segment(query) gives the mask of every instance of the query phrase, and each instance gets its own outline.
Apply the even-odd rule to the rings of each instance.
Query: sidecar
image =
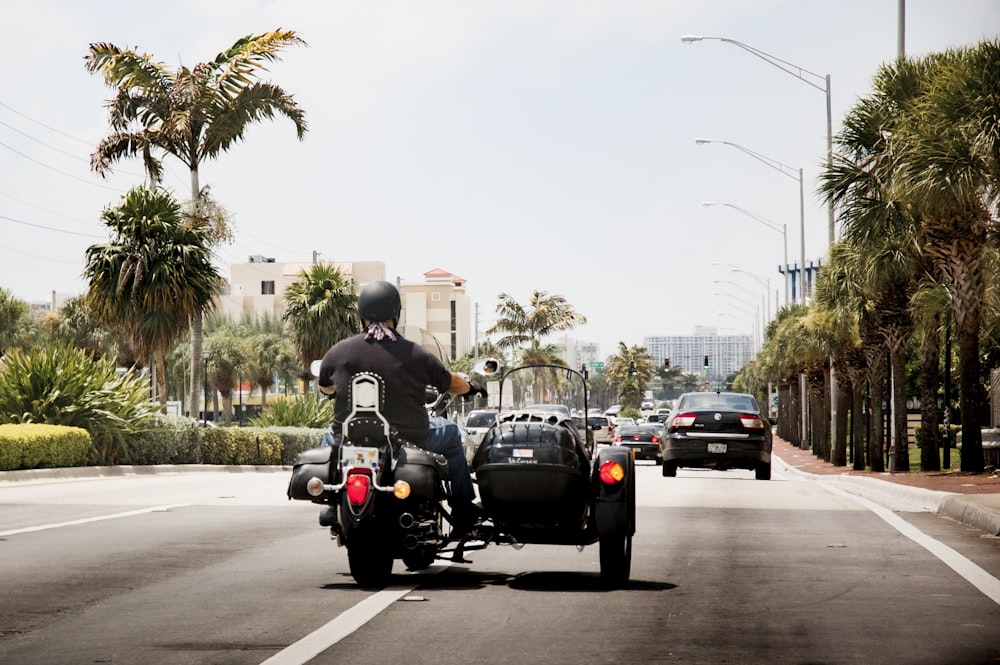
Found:
[[[500,407],[496,421],[487,432],[476,452],[472,464],[484,513],[494,525],[494,541],[514,545],[535,544],[584,546],[599,543],[602,578],[609,584],[619,586],[627,582],[630,573],[631,543],[635,528],[634,462],[629,448],[603,447],[594,456],[592,442],[578,430],[567,408],[550,404],[519,404],[504,408],[504,398],[517,403],[517,373],[530,371],[534,377],[548,376],[552,387],[522,378],[519,384],[565,396],[567,390],[586,405],[585,376],[564,367],[530,366],[515,369],[505,375],[498,390]],[[574,379],[578,379],[579,389],[570,388]]]

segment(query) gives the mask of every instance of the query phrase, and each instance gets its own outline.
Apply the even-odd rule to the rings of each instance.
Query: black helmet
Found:
[[[395,286],[385,281],[376,281],[368,284],[362,289],[358,299],[358,314],[361,319],[371,322],[382,322],[392,320],[394,325],[398,323],[401,307],[401,301],[399,293]]]

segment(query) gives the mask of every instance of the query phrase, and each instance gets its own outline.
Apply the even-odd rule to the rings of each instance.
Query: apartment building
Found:
[[[686,336],[653,336],[644,338],[643,345],[650,354],[658,367],[662,367],[664,360],[669,359],[672,367],[681,369],[686,374],[705,375],[704,362],[706,355],[709,360],[708,379],[720,379],[738,372],[752,360],[753,344],[752,335],[719,335],[715,328],[697,328],[694,335]]]
[[[437,341],[446,358],[453,359],[470,352],[472,348],[470,333],[470,303],[465,291],[466,280],[444,270],[436,268],[425,273],[423,282],[408,282],[396,279],[403,305],[400,327],[406,338],[421,342],[421,330],[429,332]],[[250,256],[247,263],[231,265],[228,287],[219,298],[219,312],[231,320],[238,321],[245,315],[261,316],[268,315],[279,320],[284,312],[284,291],[298,280],[303,271],[309,271],[313,264],[309,262],[278,262],[273,258],[256,255]],[[358,291],[371,281],[386,280],[386,263],[375,261],[322,262],[335,267],[341,274],[355,282]]]

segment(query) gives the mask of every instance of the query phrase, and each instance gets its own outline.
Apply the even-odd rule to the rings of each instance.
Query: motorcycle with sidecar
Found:
[[[630,577],[632,539],[635,531],[635,470],[630,449],[613,446],[594,448],[592,432],[578,430],[572,415],[588,411],[588,391],[585,373],[558,365],[529,365],[502,371],[494,360],[478,362],[472,373],[487,380],[490,404],[497,409],[496,420],[479,441],[471,464],[483,515],[472,531],[459,538],[452,527],[453,517],[448,506],[450,489],[448,465],[442,456],[421,449],[400,438],[381,414],[385,397],[380,377],[370,374],[357,374],[351,384],[351,417],[344,422],[340,444],[302,452],[294,462],[288,493],[290,499],[306,500],[325,505],[319,521],[347,551],[350,573],[363,588],[388,585],[394,561],[401,560],[410,571],[428,568],[438,559],[465,562],[466,553],[494,544],[521,547],[528,544],[599,546],[600,577],[608,587],[622,587]],[[428,405],[431,412],[443,413],[451,403],[450,396],[442,395]]]

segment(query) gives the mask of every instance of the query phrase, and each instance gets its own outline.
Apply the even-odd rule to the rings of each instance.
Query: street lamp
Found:
[[[735,143],[727,141],[696,138],[694,143],[701,145],[712,143],[719,143],[733,147],[737,149],[781,174],[798,181],[799,185],[800,213],[800,233],[801,237],[800,252],[801,263],[800,268],[800,301],[805,306],[805,273],[806,269],[805,260],[805,234],[804,197],[804,181],[802,169],[795,169],[779,161]]]
[[[739,41],[728,38],[715,36],[682,35],[681,41],[686,44],[707,40],[715,40],[732,44],[744,50],[787,73],[814,88],[824,92],[826,100],[827,141],[827,169],[831,168],[833,143],[832,124],[831,91],[831,80],[829,74],[823,75],[811,71]],[[830,246],[835,242],[835,228],[833,202],[829,202],[828,211],[828,237]],[[815,83],[818,79],[822,84]]]
[[[203,349],[202,354],[204,365],[203,381],[204,395],[204,403],[202,413],[202,427],[207,427],[208,393],[208,362],[211,356],[211,351]]]
[[[784,244],[784,251],[785,301],[786,307],[789,303],[788,255],[787,224],[779,224],[771,220],[755,214],[741,207],[729,203],[708,201],[701,204],[706,207],[720,205],[732,208],[757,221],[771,229],[782,233]]]

